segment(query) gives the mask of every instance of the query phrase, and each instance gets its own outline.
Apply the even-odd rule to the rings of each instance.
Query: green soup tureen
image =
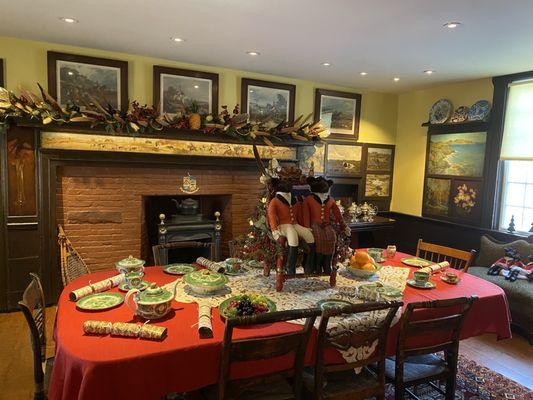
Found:
[[[202,269],[186,274],[183,278],[184,282],[188,284],[195,293],[202,294],[209,294],[217,291],[223,288],[226,283],[228,282],[228,278],[222,274],[212,271],[206,269]]]
[[[178,281],[174,286],[173,293],[154,284],[142,292],[137,289],[132,289],[126,294],[125,301],[129,308],[137,315],[147,319],[155,319],[162,318],[171,311],[171,302],[175,297]],[[129,300],[133,298],[133,303]]]
[[[115,265],[119,273],[125,273],[133,272],[144,271],[144,267],[145,261],[134,257],[132,255],[115,263]]]

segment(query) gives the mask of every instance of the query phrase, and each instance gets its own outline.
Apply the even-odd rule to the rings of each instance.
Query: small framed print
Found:
[[[82,110],[94,108],[92,99],[95,99],[103,107],[110,105],[113,109],[122,110],[128,110],[128,63],[123,61],[61,53],[48,51],[48,90],[51,96],[63,107],[70,105],[79,106]]]
[[[362,161],[363,145],[350,142],[328,142],[326,146],[326,171],[328,176],[336,176],[340,177],[347,176],[361,176],[362,172]]]
[[[351,139],[357,140],[358,138],[361,107],[361,94],[336,91],[321,89],[316,89],[315,94],[315,120],[320,120],[325,128],[328,128],[330,132],[330,137],[334,138]]]
[[[390,172],[393,170],[394,156],[394,145],[388,145],[368,144],[366,154],[366,171],[383,171]]]
[[[423,215],[432,216],[448,217],[449,215],[450,205],[451,179],[433,178],[427,178],[424,192],[423,205]]]
[[[290,122],[294,121],[295,105],[295,97],[296,85],[287,84],[243,78],[241,84],[241,98],[242,112],[249,114],[249,122],[262,124],[267,128],[271,128],[276,126],[285,121]]]
[[[390,174],[366,174],[365,179],[365,185],[364,198],[389,198],[391,195],[391,186],[392,180]]]
[[[454,217],[473,222],[478,222],[481,216],[482,190],[482,182],[478,180],[471,180],[453,179],[451,191],[451,216]]]
[[[153,85],[154,89],[153,98],[154,106],[158,106],[161,114],[167,114],[174,115],[180,113],[185,113],[188,108],[194,103],[198,106],[200,114],[205,115],[211,114],[218,115],[218,74],[198,71],[158,66],[154,66],[153,71]]]

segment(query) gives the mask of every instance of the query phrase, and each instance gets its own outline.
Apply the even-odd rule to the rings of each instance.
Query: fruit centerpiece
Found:
[[[352,274],[358,277],[367,278],[373,276],[380,268],[379,264],[376,264],[372,258],[367,252],[361,251],[356,251],[351,257],[347,266],[347,270]]]
[[[276,306],[270,299],[262,295],[244,294],[237,296],[231,297],[220,304],[219,309],[220,315],[226,318],[229,318],[243,316],[250,316],[276,311]]]

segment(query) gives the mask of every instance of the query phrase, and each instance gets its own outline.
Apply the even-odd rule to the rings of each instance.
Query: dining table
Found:
[[[48,396],[52,400],[159,399],[169,393],[193,391],[216,383],[219,377],[220,359],[224,330],[224,320],[215,306],[212,310],[212,338],[200,338],[197,327],[198,321],[198,304],[191,302],[181,302],[178,297],[172,301],[172,311],[164,318],[150,323],[166,327],[169,333],[163,341],[144,340],[137,338],[89,335],[84,333],[83,323],[88,320],[143,323],[125,303],[105,311],[82,311],[76,307],[76,302],[69,299],[70,292],[94,282],[116,275],[116,270],[95,272],[78,278],[65,286],[59,298],[54,333],[56,348],[54,365],[50,381]],[[408,303],[432,300],[439,300],[476,295],[477,299],[465,318],[461,333],[461,339],[489,333],[495,334],[499,340],[511,338],[509,309],[505,294],[497,285],[459,270],[460,283],[454,285],[443,282],[436,273],[431,279],[436,285],[435,289],[423,290],[406,285],[403,291],[404,310]],[[231,379],[237,379],[258,376],[291,368],[292,359],[290,354],[272,359],[237,363],[231,367]],[[234,331],[234,338],[265,337],[301,329],[301,325],[284,322],[265,325],[244,327]],[[162,266],[145,267],[145,280],[161,286],[181,278],[164,272]],[[404,265],[401,259],[410,255],[398,252],[391,258],[387,258],[383,264],[395,268],[408,268],[409,278],[417,268]],[[389,331],[387,353],[394,356],[400,324],[396,321]],[[316,329],[310,339],[305,359],[306,365],[314,365]],[[331,364],[346,362],[337,349],[329,349],[325,361]],[[114,287],[108,291],[119,293],[118,288]]]

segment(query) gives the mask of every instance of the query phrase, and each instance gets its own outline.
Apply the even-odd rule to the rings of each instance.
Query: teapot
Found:
[[[138,289],[132,289],[128,291],[125,297],[125,302],[134,314],[146,319],[158,319],[163,317],[171,311],[171,304],[176,294],[178,282],[176,281],[173,292],[167,290],[152,283],[147,289],[142,292]],[[129,300],[133,298],[133,303]]]
[[[196,215],[198,212],[198,201],[195,200],[191,198],[188,198],[180,202],[179,201],[175,199],[171,199],[171,200],[175,205],[179,214],[186,215]]]

